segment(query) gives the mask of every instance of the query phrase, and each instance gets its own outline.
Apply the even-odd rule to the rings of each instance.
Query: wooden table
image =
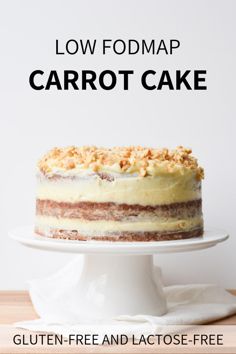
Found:
[[[10,338],[12,340],[14,333],[27,333],[23,330],[15,329],[12,325],[12,323],[19,321],[36,319],[38,317],[32,305],[29,295],[26,291],[0,291],[0,335],[1,333],[0,342],[0,353],[76,353],[92,353],[90,352],[102,353],[115,352],[144,353],[156,352],[156,349],[142,347],[136,348],[125,346],[126,348],[118,346],[115,350],[110,347],[104,347],[98,346],[86,348],[80,348],[71,346],[61,347],[53,347],[38,349],[38,348],[23,346],[25,347],[13,345],[13,343],[6,345],[6,340]],[[213,323],[216,325],[236,325],[236,315],[235,315]],[[236,290],[229,291],[236,296]]]

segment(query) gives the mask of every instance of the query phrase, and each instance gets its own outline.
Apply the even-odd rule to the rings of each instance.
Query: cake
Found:
[[[126,241],[154,241],[183,239],[203,236],[202,202],[201,195],[201,181],[203,177],[203,170],[198,164],[197,159],[193,157],[190,149],[179,147],[173,150],[138,147],[128,147],[98,148],[93,146],[56,148],[50,151],[39,161],[37,175],[36,210],[35,233],[47,237],[73,240]]]

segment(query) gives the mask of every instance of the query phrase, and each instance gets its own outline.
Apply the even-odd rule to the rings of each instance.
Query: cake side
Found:
[[[78,164],[72,155],[73,166],[68,167],[68,153],[73,150],[68,150],[61,162],[55,156],[52,163],[52,156],[49,152],[48,158],[50,162],[44,157],[39,164],[36,210],[36,219],[35,230],[38,234],[50,237],[85,240],[138,241],[167,240],[201,236],[203,232],[203,224],[201,198],[201,179],[204,173],[198,166],[195,159],[191,157],[188,162],[188,157],[191,153],[180,148],[181,153],[173,164],[173,153],[165,152],[166,160],[160,152],[157,158],[157,150],[147,157],[143,150],[135,148],[134,152],[130,154],[131,163],[128,169],[117,170],[117,156],[113,165],[109,165],[106,159],[102,165],[101,160],[99,169],[95,171],[89,164],[86,168],[82,163]],[[147,169],[143,174],[143,160]],[[167,160],[167,156],[172,156],[172,160]],[[118,161],[119,167],[122,161]]]

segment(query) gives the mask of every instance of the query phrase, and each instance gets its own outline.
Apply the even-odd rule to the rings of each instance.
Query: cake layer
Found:
[[[158,205],[185,202],[201,199],[201,181],[197,179],[195,173],[191,170],[187,170],[184,175],[178,173],[166,174],[155,176],[140,177],[138,176],[121,176],[107,175],[110,179],[105,179],[98,174],[78,176],[73,178],[70,176],[66,177],[48,178],[39,174],[36,195],[37,199],[44,200],[51,200],[59,202],[75,203],[84,201],[102,203],[111,202],[121,204],[130,204],[149,205],[153,206]]]
[[[116,241],[127,242],[140,242],[155,241],[174,240],[191,238],[195,237],[199,237],[203,235],[203,228],[200,227],[196,229],[188,231],[159,232],[128,232],[112,233],[112,235],[101,235],[97,236],[93,235],[85,235],[75,230],[66,230],[50,228],[45,229],[36,226],[35,232],[40,235],[49,237],[53,238],[75,240],[87,241],[91,240],[106,241],[118,242]]]
[[[37,199],[36,204],[36,215],[53,216],[57,218],[67,218],[87,220],[98,220],[129,221],[154,220],[157,218],[173,218],[184,219],[199,216],[201,216],[201,199],[186,202],[167,204],[152,206],[132,205],[128,204],[104,203],[82,202],[73,203],[63,202],[58,202],[50,200],[43,200]]]

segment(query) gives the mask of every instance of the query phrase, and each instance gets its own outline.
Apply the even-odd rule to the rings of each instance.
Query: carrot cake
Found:
[[[191,150],[180,146],[174,150],[137,147],[126,147],[100,148],[92,146],[55,148],[48,152],[38,163],[37,182],[35,232],[40,235],[48,237],[75,240],[136,241],[154,241],[182,239],[202,236],[203,232],[202,201],[201,196],[201,181],[203,177],[203,170],[192,155]]]

